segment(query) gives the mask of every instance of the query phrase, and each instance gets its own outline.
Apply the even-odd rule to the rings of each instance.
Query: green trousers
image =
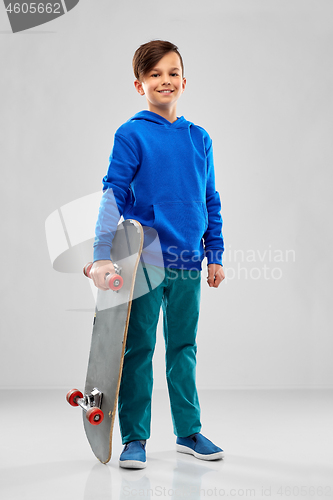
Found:
[[[163,311],[163,331],[165,343],[166,374],[174,432],[176,436],[185,437],[201,430],[200,409],[196,385],[196,336],[198,323],[200,302],[201,272],[196,270],[191,271],[162,268],[147,265],[146,267],[139,266],[134,292],[134,298],[132,305],[127,337],[123,369],[118,402],[119,421],[123,444],[135,440],[142,440],[150,438],[151,410],[151,401],[153,385],[153,367],[152,363],[156,340],[156,332],[161,306]],[[147,289],[147,280],[150,291],[141,296],[140,290]]]

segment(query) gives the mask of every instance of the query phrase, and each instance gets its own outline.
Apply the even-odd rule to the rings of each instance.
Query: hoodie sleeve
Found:
[[[116,132],[112,151],[109,160],[109,165],[107,174],[103,179],[103,194],[100,204],[98,217],[95,229],[94,252],[94,261],[101,260],[110,260],[110,253],[112,246],[112,241],[120,218],[123,213],[130,184],[136,172],[139,165],[139,161],[137,152],[129,140],[122,135]]]
[[[221,203],[219,194],[215,188],[215,178],[212,141],[209,135],[205,143],[206,148],[207,168],[206,199],[206,204],[208,215],[208,227],[203,237],[204,239],[205,256],[207,257],[207,264],[211,264],[214,263],[222,265],[222,256],[224,249],[224,240],[222,234],[222,230]]]

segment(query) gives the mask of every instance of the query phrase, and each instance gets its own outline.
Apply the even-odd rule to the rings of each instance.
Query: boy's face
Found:
[[[176,105],[177,101],[185,88],[186,80],[182,75],[181,65],[179,56],[174,52],[169,52],[155,65],[153,69],[148,72],[141,79],[141,81],[137,80],[134,83],[137,90],[141,95],[146,95],[148,103],[148,108],[152,111],[171,109]]]

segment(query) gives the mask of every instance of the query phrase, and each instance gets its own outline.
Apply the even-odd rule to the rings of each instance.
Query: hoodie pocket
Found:
[[[172,246],[177,248],[181,251],[183,250],[187,251],[200,250],[202,247],[202,239],[208,225],[208,218],[205,203],[201,202],[166,202],[154,205],[154,212],[155,216],[154,227],[157,231],[161,242],[163,251],[168,251],[168,247]]]

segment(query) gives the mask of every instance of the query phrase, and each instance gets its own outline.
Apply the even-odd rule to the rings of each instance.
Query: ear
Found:
[[[187,81],[186,83],[186,79],[184,76],[182,83],[182,92],[184,92],[186,85]]]
[[[136,79],[134,82],[134,85],[137,91],[140,95],[144,95],[145,94],[142,84],[139,80]]]

